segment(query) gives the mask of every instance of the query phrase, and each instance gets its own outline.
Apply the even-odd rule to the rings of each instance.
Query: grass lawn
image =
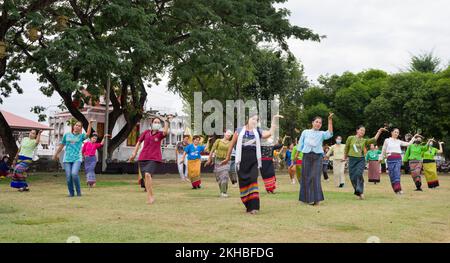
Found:
[[[378,236],[381,242],[450,242],[450,175],[440,175],[440,187],[437,191],[424,188],[424,192],[413,192],[414,184],[409,175],[402,176],[403,196],[393,194],[387,175],[383,175],[381,184],[374,185],[366,182],[366,200],[356,200],[347,176],[347,183],[344,189],[335,188],[332,181],[322,183],[326,200],[318,208],[300,204],[298,200],[299,184],[291,185],[287,173],[281,171],[278,176],[277,194],[269,195],[261,190],[261,212],[254,216],[246,214],[244,207],[239,198],[238,188],[230,187],[230,198],[218,198],[218,187],[211,173],[203,176],[203,187],[199,190],[192,190],[189,183],[182,183],[176,175],[159,175],[154,178],[156,201],[153,205],[146,205],[145,193],[137,184],[137,175],[97,175],[97,188],[90,190],[83,186],[83,197],[68,198],[64,174],[33,174],[29,180],[31,191],[22,193],[10,188],[8,179],[0,180],[0,242],[65,242],[69,236],[78,236],[82,242],[365,242],[371,236]],[[263,185],[260,179],[260,190]]]

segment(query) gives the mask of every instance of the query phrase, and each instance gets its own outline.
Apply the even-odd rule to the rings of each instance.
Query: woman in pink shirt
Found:
[[[96,155],[97,149],[102,147],[104,145],[105,139],[106,138],[111,136],[107,134],[103,137],[101,143],[97,143],[98,138],[98,134],[92,134],[90,137],[90,141],[85,143],[84,144],[82,148],[82,153],[84,157],[85,171],[87,181],[87,185],[90,187],[95,187],[96,183],[95,167],[96,167],[97,160]]]

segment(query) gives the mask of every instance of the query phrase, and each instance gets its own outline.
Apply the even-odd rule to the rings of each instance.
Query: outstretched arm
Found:
[[[269,131],[263,131],[262,134],[262,138],[265,139],[269,138],[270,137],[275,134],[275,131],[278,126],[276,123],[276,121],[280,118],[285,118],[281,115],[277,115],[279,114],[273,116],[271,124],[271,127]]]
[[[441,146],[445,143],[443,142],[439,142],[439,149],[438,154],[442,154],[443,152],[443,146]]]
[[[92,123],[95,121],[92,117],[89,122],[89,123],[86,133],[86,137],[89,137],[91,135],[92,129]]]

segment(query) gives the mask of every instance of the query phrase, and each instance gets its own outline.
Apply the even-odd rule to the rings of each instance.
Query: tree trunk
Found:
[[[13,157],[14,158],[17,153],[18,149],[16,142],[11,129],[9,125],[1,112],[0,113],[0,137],[4,146],[6,150],[7,154],[9,154],[11,161]]]

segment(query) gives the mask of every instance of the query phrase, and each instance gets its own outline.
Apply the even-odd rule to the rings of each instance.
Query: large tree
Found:
[[[5,0],[0,3],[0,45],[4,48],[4,52],[0,55],[0,104],[3,103],[3,98],[8,96],[14,91],[20,94],[20,93],[24,92],[18,83],[20,79],[19,73],[23,71],[17,69],[20,67],[13,60],[16,54],[14,50],[13,36],[17,27],[23,20],[36,15],[36,13],[54,3],[58,1],[54,0],[37,0],[33,1],[23,0],[18,0],[14,1],[10,0]],[[18,149],[11,128],[0,111],[0,137],[7,153],[11,156],[15,156]]]
[[[57,92],[72,115],[83,123],[85,129],[89,123],[74,104],[74,99],[81,97],[80,86],[87,86],[95,97],[104,94],[107,74],[111,74],[113,88],[110,93],[113,110],[109,116],[112,124],[121,116],[125,116],[126,124],[120,132],[112,138],[108,150],[110,154],[124,140],[143,116],[145,102],[148,96],[145,84],[158,80],[162,73],[169,72],[172,89],[183,94],[189,83],[195,82],[200,89],[206,91],[204,83],[206,78],[210,78],[218,74],[227,82],[235,86],[227,86],[225,92],[235,91],[237,86],[251,75],[251,71],[243,74],[241,69],[251,67],[250,57],[257,50],[258,44],[264,41],[277,43],[281,48],[288,50],[286,40],[291,37],[302,39],[320,40],[320,37],[309,29],[291,25],[288,20],[288,10],[275,8],[273,4],[285,1],[228,0],[218,1],[213,0],[191,1],[184,0],[170,1],[80,0],[70,0],[52,5],[15,27],[14,43],[22,53],[16,57],[15,62],[18,68],[24,67],[38,75],[40,81],[46,83],[40,90],[47,96]],[[42,33],[36,42],[26,39],[26,28],[31,23]],[[67,17],[69,26],[60,32],[60,26],[53,21]]]

